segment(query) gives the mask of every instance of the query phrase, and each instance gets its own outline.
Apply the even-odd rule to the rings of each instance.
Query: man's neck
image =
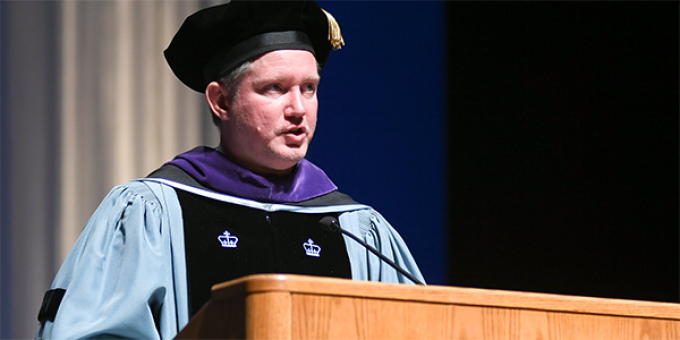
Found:
[[[244,164],[244,162],[240,161],[230,153],[225,150],[220,143],[220,145],[214,149],[233,162],[237,164],[243,168],[256,174],[262,176],[266,178],[283,177],[288,175],[296,167],[294,166],[288,169],[280,170],[267,168],[259,166],[255,164]]]

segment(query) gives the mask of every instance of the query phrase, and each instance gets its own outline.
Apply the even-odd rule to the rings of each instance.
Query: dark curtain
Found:
[[[679,301],[678,123],[678,16],[678,2],[514,2],[504,3],[448,2],[447,6],[449,139],[449,162],[450,282],[455,285],[646,300]]]

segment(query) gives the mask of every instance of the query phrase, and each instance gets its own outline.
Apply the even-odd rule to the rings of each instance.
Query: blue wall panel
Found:
[[[319,4],[334,15],[341,27],[346,44],[341,50],[332,52],[328,62],[321,75],[319,121],[317,131],[308,158],[323,168],[340,188],[359,202],[373,206],[384,215],[403,236],[419,264],[428,283],[446,283],[445,223],[445,143],[445,127],[444,2],[404,2],[328,1]]]

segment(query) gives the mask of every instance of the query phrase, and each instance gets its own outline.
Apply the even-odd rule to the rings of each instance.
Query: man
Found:
[[[304,159],[316,127],[319,74],[333,46],[338,47],[343,43],[336,21],[313,2],[263,2],[233,1],[228,4],[204,9],[187,18],[164,54],[170,67],[182,82],[205,95],[220,132],[221,140],[218,148],[199,147],[176,157],[145,179],[131,182],[113,189],[91,218],[46,295],[39,316],[41,323],[36,338],[83,338],[92,337],[173,338],[208,299],[213,284],[256,273],[289,273],[391,282],[412,282],[353,240],[319,226],[321,219],[329,216],[338,220],[342,228],[358,236],[423,282],[422,276],[401,238],[377,212],[341,193],[321,169]]]

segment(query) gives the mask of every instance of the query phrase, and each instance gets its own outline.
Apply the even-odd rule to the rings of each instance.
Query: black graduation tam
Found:
[[[228,3],[200,10],[186,19],[172,40],[164,55],[170,67],[178,78],[186,85],[196,91],[203,93],[210,82],[218,79],[248,60],[271,51],[285,49],[307,50],[313,53],[318,63],[323,67],[332,48],[338,49],[343,43],[338,25],[333,18],[313,1],[245,1],[233,0]]]

